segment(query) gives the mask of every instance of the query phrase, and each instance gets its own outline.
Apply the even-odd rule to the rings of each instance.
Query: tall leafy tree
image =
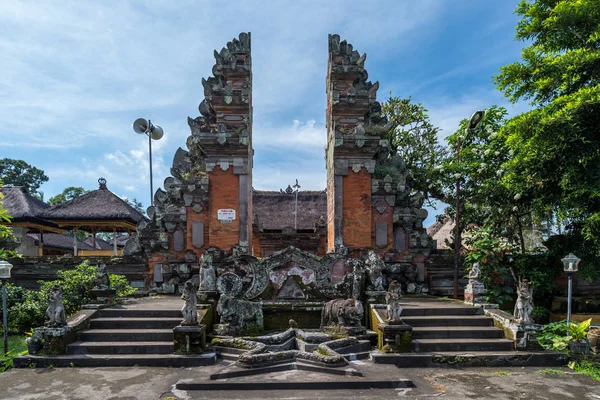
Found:
[[[45,172],[21,160],[5,158],[0,160],[0,178],[4,183],[5,185],[20,186],[24,187],[32,194],[37,194],[37,191],[41,185],[50,179],[43,173]]]
[[[429,119],[428,110],[420,103],[414,103],[410,98],[402,98],[390,94],[390,98],[382,104],[383,114],[387,117],[390,129],[388,135],[391,146],[390,151],[392,155],[397,154],[401,155],[410,172],[413,189],[422,193],[429,199],[430,197],[443,198],[443,192],[438,184],[440,171],[436,166],[440,165],[446,154],[445,149],[439,142],[438,137],[439,129],[432,124]]]
[[[446,138],[451,151],[445,159],[443,165],[445,198],[451,201],[449,211],[453,216],[456,198],[455,185],[457,180],[461,180],[461,221],[464,229],[469,225],[486,226],[490,233],[497,237],[502,237],[518,245],[522,253],[526,252],[525,234],[532,222],[532,215],[531,199],[523,196],[517,188],[507,184],[503,178],[506,174],[506,164],[515,153],[506,144],[505,139],[500,133],[507,122],[507,110],[503,107],[493,106],[487,109],[481,122],[476,129],[466,132],[470,120],[465,119],[460,122],[459,129]],[[457,156],[459,137],[461,142],[460,151],[460,162]]]
[[[90,192],[82,187],[75,187],[71,186],[66,188],[59,194],[50,198],[48,201],[48,204],[53,205],[59,204],[73,199],[74,198],[86,193]]]
[[[495,78],[498,88],[513,102],[529,100],[534,109],[510,120],[502,134],[507,145],[515,154],[507,163],[507,174],[503,177],[504,183],[523,198],[529,197],[539,213],[554,211],[571,234],[578,235],[587,242],[583,247],[588,249],[586,257],[590,262],[598,254],[600,239],[600,131],[600,3],[596,0],[522,0],[515,11],[521,18],[517,26],[516,38],[531,43],[522,50],[521,61],[504,66]]]

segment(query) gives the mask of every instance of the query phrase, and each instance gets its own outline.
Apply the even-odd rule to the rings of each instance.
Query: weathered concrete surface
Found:
[[[600,399],[600,383],[566,369],[557,369],[565,374],[540,374],[540,368],[516,368],[504,369],[486,368],[457,370],[441,369],[397,369],[391,366],[368,365],[380,377],[412,379],[416,385],[415,389],[345,390],[311,391],[293,390],[249,391],[196,391],[182,392],[174,389],[175,383],[181,379],[192,379],[207,378],[210,374],[223,367],[222,364],[208,367],[177,369],[161,368],[69,368],[12,370],[0,375],[0,398],[18,400],[42,399],[46,400],[67,399],[105,400],[142,399],[146,400],[165,398],[169,394],[178,399],[301,399],[388,399],[400,397],[458,399]],[[249,380],[253,382],[303,380],[362,379],[355,377],[338,377],[301,371],[288,371],[263,375],[258,380],[256,376],[234,379],[238,381]],[[359,368],[360,364],[351,363]]]

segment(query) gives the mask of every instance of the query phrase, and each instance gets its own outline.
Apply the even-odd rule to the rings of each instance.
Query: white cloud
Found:
[[[153,143],[154,188],[158,188],[169,173],[171,160],[178,146],[184,147],[189,131],[185,117],[198,115],[197,106],[204,96],[200,78],[210,76],[214,61],[212,49],[218,50],[241,31],[252,31],[254,127],[252,140],[255,151],[254,187],[277,190],[298,178],[304,190],[325,188],[325,78],[327,63],[327,34],[337,32],[360,52],[368,52],[367,68],[404,52],[406,48],[417,46],[439,29],[447,4],[433,0],[407,2],[389,1],[298,1],[284,0],[229,2],[219,1],[86,2],[76,1],[38,1],[5,2],[0,6],[1,98],[11,100],[0,103],[0,141],[14,159],[40,148],[50,150],[34,161],[44,169],[51,180],[43,189],[58,194],[64,187],[75,185],[94,189],[98,176],[105,176],[112,191],[124,191],[148,204],[148,147],[146,137],[132,133],[131,124],[138,117],[150,118],[166,130],[163,140]],[[435,123],[451,131],[459,118],[468,117],[477,103],[466,98],[457,105],[456,99],[447,98],[448,107],[440,100],[430,111]],[[384,77],[372,74],[371,79],[384,81]]]

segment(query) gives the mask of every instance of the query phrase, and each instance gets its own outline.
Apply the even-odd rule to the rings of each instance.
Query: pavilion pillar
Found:
[[[117,243],[116,228],[113,228],[113,255],[116,256],[117,256]]]
[[[74,231],[74,243],[73,241],[74,249],[74,256],[77,256],[78,252],[77,245],[77,228],[74,228],[73,233]]]

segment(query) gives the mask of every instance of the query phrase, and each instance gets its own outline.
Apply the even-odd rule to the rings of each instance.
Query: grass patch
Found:
[[[0,359],[0,373],[8,370],[13,367],[13,358],[23,355],[27,353],[27,346],[25,341],[28,336],[22,335],[8,335],[8,346],[9,350],[7,354],[2,356]],[[0,348],[4,345],[0,344]],[[3,347],[0,351],[3,352]]]
[[[493,373],[493,375],[498,376],[508,376],[512,375],[512,372],[508,371],[500,370],[502,371],[497,371]]]
[[[561,375],[568,374],[568,372],[561,370],[559,370],[548,368],[546,369],[545,369],[537,371],[537,373],[541,374],[556,375]]]
[[[596,380],[600,381],[600,363],[596,362],[583,360],[584,361],[574,361],[569,364],[569,367],[575,371],[580,374],[586,375]]]

